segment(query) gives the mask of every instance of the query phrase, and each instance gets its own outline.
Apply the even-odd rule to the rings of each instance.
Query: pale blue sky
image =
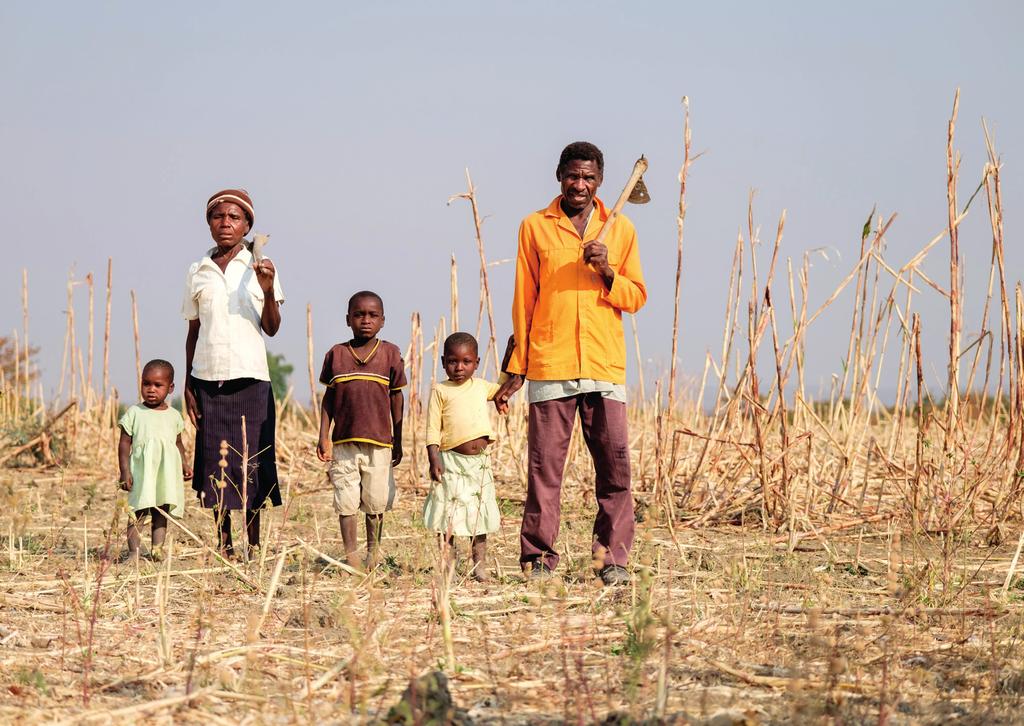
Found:
[[[298,397],[305,398],[305,305],[313,303],[317,360],[330,344],[344,338],[343,306],[352,290],[369,287],[383,294],[387,307],[386,336],[405,347],[412,310],[431,327],[448,308],[448,258],[454,250],[460,263],[464,321],[476,319],[476,256],[468,207],[444,203],[464,187],[463,168],[469,165],[478,187],[489,257],[513,257],[519,220],[558,194],[553,172],[559,151],[569,140],[588,139],[603,147],[607,162],[604,198],[613,200],[638,154],[649,156],[652,204],[628,210],[638,229],[651,300],[638,319],[652,375],[667,363],[671,327],[678,169],[681,159],[681,95],[691,99],[694,150],[707,152],[691,169],[682,310],[683,371],[699,375],[706,349],[718,350],[730,256],[752,187],[763,240],[769,243],[781,209],[789,210],[783,253],[797,260],[806,249],[825,246],[840,253],[812,268],[812,303],[822,301],[855,261],[861,226],[870,208],[900,213],[889,237],[889,259],[900,264],[945,226],[944,143],[953,90],[962,87],[958,145],[963,149],[963,200],[976,187],[984,160],[980,118],[989,119],[1002,154],[1009,273],[1016,281],[1024,257],[1015,243],[1024,177],[1022,6],[1012,2],[803,3],[398,3],[150,3],[6,2],[0,5],[0,202],[6,266],[0,297],[0,335],[20,327],[20,273],[30,270],[32,332],[48,388],[59,377],[66,271],[104,275],[107,256],[115,257],[112,373],[125,399],[134,397],[128,289],[138,290],[143,356],[182,361],[185,326],[178,313],[184,270],[210,243],[202,208],[210,192],[238,184],[250,190],[287,296],[281,332],[268,346],[296,364]],[[989,257],[988,225],[979,203],[960,234],[968,276],[966,340],[976,331]],[[815,387],[840,367],[849,316],[845,297],[834,315],[818,321],[809,341],[809,382]],[[948,318],[944,301],[931,292],[920,298],[931,381],[941,376]],[[513,269],[491,268],[499,333],[508,335]],[[947,266],[942,248],[927,268],[941,279]],[[78,293],[79,337],[84,341],[85,293]]]

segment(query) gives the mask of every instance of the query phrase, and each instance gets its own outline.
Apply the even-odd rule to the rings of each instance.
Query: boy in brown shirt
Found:
[[[334,345],[325,356],[320,381],[327,386],[322,403],[321,422],[317,455],[321,461],[330,462],[328,474],[334,488],[334,507],[337,512],[348,565],[359,567],[357,536],[357,512],[361,509],[365,515],[367,546],[366,568],[372,568],[377,563],[384,511],[392,509],[396,496],[393,468],[402,458],[403,387],[407,384],[401,352],[396,346],[376,337],[385,322],[383,301],[375,292],[361,291],[350,297],[346,320],[354,335],[350,341]]]

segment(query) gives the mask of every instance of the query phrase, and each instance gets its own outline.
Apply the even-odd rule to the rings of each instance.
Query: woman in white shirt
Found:
[[[273,507],[281,504],[275,456],[275,411],[263,335],[274,336],[280,327],[280,306],[284,299],[273,263],[268,259],[254,261],[251,248],[244,237],[252,228],[254,213],[251,199],[244,189],[227,189],[214,194],[208,201],[206,215],[215,246],[188,270],[182,312],[189,325],[186,341],[187,376],[185,391],[186,410],[197,429],[193,486],[203,507],[212,509],[218,526],[218,544],[223,554],[233,555],[230,510],[245,510],[249,547],[260,546],[259,510],[269,502]]]

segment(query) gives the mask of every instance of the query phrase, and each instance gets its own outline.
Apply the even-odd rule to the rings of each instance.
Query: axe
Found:
[[[646,186],[642,178],[648,167],[648,162],[643,154],[636,162],[628,181],[596,238],[590,242],[583,244],[603,243],[624,205],[627,201],[634,204],[645,204],[651,200]]]

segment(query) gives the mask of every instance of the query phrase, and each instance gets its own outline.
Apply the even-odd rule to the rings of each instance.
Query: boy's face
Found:
[[[452,382],[461,383],[471,378],[479,364],[478,352],[474,346],[465,344],[451,346],[444,351],[443,363],[446,374]]]
[[[384,324],[385,319],[380,301],[373,297],[360,297],[353,301],[346,316],[346,324],[351,328],[354,338],[368,339],[375,337]]]
[[[141,386],[141,393],[143,401],[148,407],[160,406],[174,389],[174,385],[170,378],[168,369],[161,367],[154,367],[143,371]]]

